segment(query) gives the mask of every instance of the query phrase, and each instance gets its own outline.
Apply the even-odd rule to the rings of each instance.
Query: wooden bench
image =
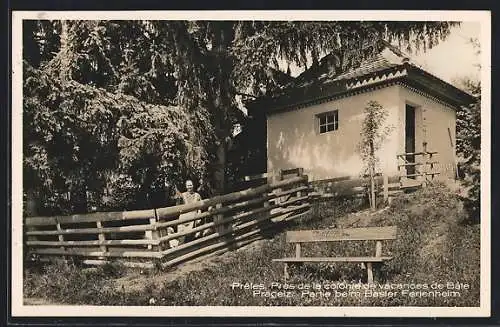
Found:
[[[387,227],[374,227],[356,228],[338,229],[316,230],[292,231],[287,232],[286,237],[287,243],[295,243],[295,257],[273,259],[274,262],[284,262],[284,275],[285,279],[289,277],[287,270],[288,264],[307,263],[325,263],[344,262],[365,263],[367,270],[367,279],[368,283],[373,283],[373,263],[382,263],[393,258],[389,256],[382,256],[382,240],[395,240],[397,230],[395,226],[389,226]],[[301,247],[302,243],[322,242],[349,241],[366,241],[371,240],[375,241],[375,252],[374,256],[346,257],[305,257],[301,256]]]

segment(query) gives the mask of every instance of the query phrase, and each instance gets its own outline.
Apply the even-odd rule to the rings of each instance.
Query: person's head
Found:
[[[193,187],[193,182],[190,180],[186,180],[185,184],[186,188],[187,191],[189,192],[193,192],[194,186]]]

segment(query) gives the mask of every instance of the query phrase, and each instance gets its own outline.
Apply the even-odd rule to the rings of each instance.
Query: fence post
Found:
[[[427,174],[429,171],[429,165],[430,159],[429,154],[425,151],[424,150],[422,157],[423,164],[422,179],[422,187],[425,187],[427,182]]]
[[[304,174],[303,170],[304,172],[304,169],[302,168],[298,168],[298,172],[297,175],[298,177],[302,177]],[[298,197],[300,197],[302,192],[300,191],[298,191],[297,194]]]
[[[154,240],[158,240],[159,239],[163,236],[161,228],[156,230],[154,230],[152,234]],[[153,209],[154,213],[154,223],[156,224],[159,220],[157,214],[156,208]],[[162,251],[163,248],[161,243],[159,243],[158,246],[158,251]],[[150,219],[150,224],[152,224],[151,220],[153,219]]]
[[[105,253],[106,251],[107,253],[107,246],[102,243],[105,241],[105,234],[101,232],[99,232],[98,237],[100,244],[100,250]],[[101,230],[103,226],[101,221],[96,221],[96,227],[100,230]],[[105,258],[104,256],[103,258]]]
[[[59,223],[56,218],[56,227],[58,231],[59,232],[63,231],[62,230],[60,223]],[[58,234],[58,238],[59,242],[64,242],[64,235],[62,234]],[[65,247],[63,245],[59,248],[64,251],[65,251]],[[66,256],[63,256],[63,260],[65,260],[67,259]]]
[[[263,220],[258,224],[259,228],[261,227],[259,226],[264,226],[271,223],[270,215],[271,213],[269,208],[270,206],[269,200],[265,200],[263,203],[263,207],[267,209],[260,215],[255,216],[258,217],[262,217]],[[264,198],[269,195],[265,192],[262,195]]]
[[[281,169],[279,169],[274,171],[272,180],[273,182],[277,182],[283,180],[283,170]],[[273,190],[273,193],[281,193],[282,189],[283,188],[278,188]],[[281,199],[280,197],[276,197],[275,200],[275,204],[277,204],[281,203]]]
[[[214,216],[214,223],[218,224],[217,223],[224,219],[224,218],[223,214],[217,214],[215,215]],[[221,233],[224,231],[224,226],[222,223],[221,225],[217,225],[215,228],[216,232],[220,234]],[[216,210],[222,208],[222,203],[217,203],[216,206]]]
[[[153,229],[155,230],[150,230],[145,232],[146,239],[151,240],[158,240],[159,238],[159,234],[158,230],[157,230]],[[149,224],[154,228],[156,224],[156,215],[149,219]],[[153,249],[153,245],[152,244],[148,244],[147,246],[148,250],[152,250]]]

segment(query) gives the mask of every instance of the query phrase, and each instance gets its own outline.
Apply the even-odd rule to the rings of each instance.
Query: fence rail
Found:
[[[108,212],[63,216],[25,218],[25,243],[29,252],[45,259],[52,257],[82,257],[84,262],[90,264],[102,264],[110,258],[119,259],[128,259],[122,263],[130,266],[151,267],[158,263],[164,266],[172,266],[181,262],[209,255],[218,254],[241,246],[262,237],[262,231],[278,227],[281,223],[309,215],[310,211],[308,178],[299,169],[288,174],[286,179],[279,178],[274,182],[192,203],[170,207],[123,212]]]
[[[424,182],[429,180],[429,178],[434,179],[435,175],[441,174],[441,172],[436,170],[436,167],[439,163],[439,161],[435,160],[435,156],[439,153],[435,151],[422,151],[424,152],[404,153],[397,155],[398,165],[398,170],[403,174],[400,174],[400,181],[406,178],[410,178],[414,179],[419,178]]]

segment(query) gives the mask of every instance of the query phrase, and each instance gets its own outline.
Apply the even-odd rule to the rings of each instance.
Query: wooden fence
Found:
[[[368,189],[369,181],[367,177],[359,177],[346,176],[342,177],[328,179],[311,182],[311,188],[315,189],[318,194],[328,197],[344,197],[363,198],[368,196]],[[389,176],[381,174],[376,174],[375,178],[376,190],[377,195],[384,196],[390,196],[400,191],[399,176]]]
[[[408,178],[419,179],[425,181],[427,181],[429,178],[434,179],[435,175],[439,175],[441,173],[435,169],[439,162],[435,158],[438,152],[432,151],[422,151],[424,152],[405,153],[397,155],[398,163],[398,170],[402,173],[399,178]]]
[[[120,212],[106,212],[67,216],[47,217],[26,217],[25,222],[25,243],[29,252],[44,261],[51,257],[66,258],[73,256],[79,257],[87,264],[102,264],[112,259],[118,259],[127,266],[152,267],[157,263],[164,267],[173,266],[182,262],[220,253],[237,248],[263,237],[263,231],[278,227],[281,223],[309,215],[310,211],[308,179],[299,168],[294,176],[252,188],[215,197],[190,204],[154,209]],[[180,228],[185,225],[191,225],[187,228]]]

